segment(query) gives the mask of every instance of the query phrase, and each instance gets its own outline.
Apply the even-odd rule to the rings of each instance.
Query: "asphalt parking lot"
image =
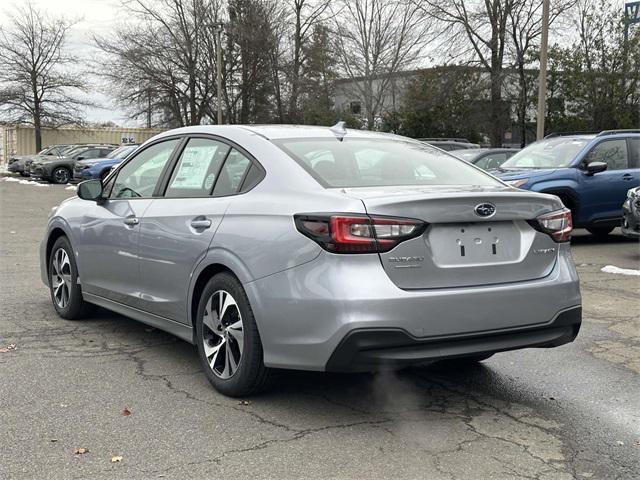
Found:
[[[640,246],[616,232],[605,242],[578,231],[573,240],[573,251],[582,282],[585,321],[576,342],[551,350],[527,350],[497,355],[480,366],[463,370],[454,366],[439,365],[393,373],[351,375],[286,373],[270,392],[244,400],[225,398],[213,390],[201,372],[193,347],[162,332],[103,310],[90,320],[75,322],[62,320],[54,313],[47,290],[40,281],[37,250],[51,206],[74,193],[68,186],[42,186],[0,178],[0,478],[285,478],[572,479],[640,479],[640,277],[601,272],[606,265],[630,269],[640,269]]]

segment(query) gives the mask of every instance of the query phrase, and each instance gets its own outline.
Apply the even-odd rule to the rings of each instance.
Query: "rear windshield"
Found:
[[[302,166],[324,187],[360,187],[422,185],[470,185],[489,186],[502,185],[499,181],[461,160],[426,144],[409,142],[393,139],[346,138],[341,142],[334,138],[314,139],[310,138],[277,140],[273,141]]]

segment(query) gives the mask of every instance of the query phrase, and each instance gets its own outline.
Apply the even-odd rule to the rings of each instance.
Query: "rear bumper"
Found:
[[[401,290],[393,283],[383,269],[378,258],[367,255],[340,256],[323,252],[311,262],[244,284],[262,339],[265,364],[270,367],[309,370],[337,369],[331,358],[352,333],[362,330],[400,331],[423,346],[439,341],[456,341],[449,347],[422,348],[417,360],[421,361],[453,355],[461,355],[534,346],[554,346],[573,336],[573,330],[545,333],[543,337],[519,337],[509,344],[495,345],[495,336],[557,328],[554,323],[561,313],[581,305],[579,282],[568,244],[558,244],[559,252],[556,264],[548,276],[535,280],[483,286],[416,290]],[[476,338],[472,343],[455,343],[463,339]],[[343,370],[353,369],[340,361]],[[449,353],[464,346],[460,353]]]
[[[574,341],[581,326],[581,306],[562,311],[548,324],[543,327],[528,328],[499,332],[431,338],[417,338],[400,329],[364,329],[351,331],[341,342],[331,356],[326,367],[326,371],[368,371],[381,367],[392,367],[396,368],[438,360],[487,353],[500,352],[524,348],[546,348],[559,346]]]

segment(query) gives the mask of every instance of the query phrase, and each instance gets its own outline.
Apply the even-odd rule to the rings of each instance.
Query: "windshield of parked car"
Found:
[[[74,156],[80,152],[87,149],[89,147],[83,146],[77,146],[72,148],[71,148],[64,152],[62,156],[68,157],[72,157]]]
[[[273,141],[294,159],[325,187],[362,187],[418,185],[471,185],[494,186],[502,185],[499,181],[461,160],[426,144],[392,139],[345,138],[342,142],[334,138],[296,138]]]
[[[568,167],[589,142],[590,139],[559,137],[541,140],[530,145],[514,155],[508,160],[501,165],[500,169],[533,169],[556,168]]]
[[[111,159],[116,159],[125,158],[137,148],[137,146],[131,145],[126,145],[118,148],[107,155],[106,158]]]

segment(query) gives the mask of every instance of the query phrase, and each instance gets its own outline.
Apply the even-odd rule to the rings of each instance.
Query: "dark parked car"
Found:
[[[503,163],[496,172],[502,180],[515,187],[543,193],[556,194],[572,212],[574,227],[585,228],[594,235],[606,235],[622,223],[622,205],[629,189],[640,185],[640,131],[611,130],[595,134],[565,134],[549,136],[528,146]]]
[[[118,165],[130,155],[135,152],[139,145],[135,144],[133,145],[125,145],[113,151],[104,158],[82,160],[76,161],[73,174],[74,178],[78,180],[99,179],[103,179],[108,175],[112,168]]]
[[[626,199],[623,205],[623,210],[622,233],[626,236],[633,238],[640,238],[640,187],[636,187],[628,190]]]
[[[519,151],[519,149],[507,148],[475,148],[473,149],[469,149],[453,150],[449,152],[454,155],[485,170],[493,170],[498,168],[503,163],[513,155]]]
[[[59,184],[68,183],[72,178],[74,165],[77,160],[105,157],[118,147],[114,145],[82,145],[67,151],[63,157],[56,157],[49,159],[42,159],[33,162],[30,166],[30,172],[31,176],[37,177]]]
[[[39,159],[41,157],[50,157],[54,156],[57,157],[61,156],[74,145],[53,145],[41,150],[38,154],[30,155],[17,156],[9,159],[7,170],[13,173],[18,173],[22,176],[29,177],[29,167],[32,162]]]
[[[469,140],[462,138],[419,138],[418,140],[425,142],[429,144],[442,150],[449,151],[464,149],[476,149],[481,147],[478,144],[469,142]]]

